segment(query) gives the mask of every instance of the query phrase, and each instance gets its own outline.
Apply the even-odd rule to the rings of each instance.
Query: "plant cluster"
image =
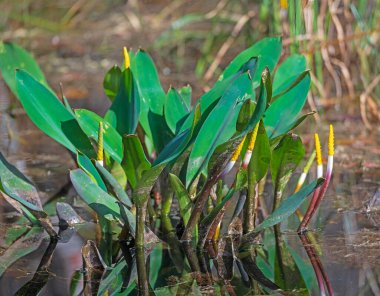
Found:
[[[72,109],[63,93],[60,100],[53,92],[35,61],[25,50],[12,43],[0,43],[0,67],[5,81],[21,103],[29,117],[39,129],[68,149],[75,159],[78,167],[70,172],[71,182],[77,193],[94,212],[101,227],[104,246],[99,248],[104,261],[109,266],[115,267],[117,255],[124,250],[120,245],[113,245],[107,242],[107,232],[116,235],[119,241],[136,247],[137,256],[143,257],[150,244],[160,241],[180,241],[202,249],[211,241],[222,243],[232,235],[235,249],[249,250],[262,232],[273,226],[279,232],[279,224],[293,214],[307,197],[314,192],[311,204],[302,221],[299,232],[303,233],[326,191],[332,170],[333,144],[333,129],[330,130],[329,161],[326,182],[319,168],[318,179],[303,185],[314,157],[310,159],[294,193],[286,198],[284,193],[293,174],[305,156],[305,149],[300,136],[290,132],[313,113],[300,115],[310,87],[310,77],[304,56],[293,54],[277,66],[281,53],[281,38],[265,38],[239,54],[229,64],[213,87],[199,98],[192,107],[191,86],[178,89],[171,87],[166,93],[161,86],[156,68],[150,56],[142,49],[136,52],[124,50],[124,62],[122,66],[115,65],[104,76],[104,91],[112,104],[103,117],[87,109]],[[33,184],[1,155],[0,164],[0,190],[3,196],[34,224],[43,226],[53,238],[57,236],[39,200],[37,191]],[[137,262],[139,291],[145,295],[149,290],[148,284],[143,280],[145,267],[143,259]],[[270,178],[275,192],[271,201],[262,198],[263,186]],[[231,220],[223,217],[228,206],[236,206]],[[173,214],[178,207],[180,218],[178,225],[173,224]],[[317,154],[318,166],[322,165],[320,147],[317,139]],[[95,246],[87,243],[84,253],[89,253]],[[262,211],[269,206],[273,207],[271,211]],[[232,226],[241,225],[235,231]]]

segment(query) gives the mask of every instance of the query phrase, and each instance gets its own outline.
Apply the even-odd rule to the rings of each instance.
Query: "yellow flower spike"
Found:
[[[257,123],[252,133],[249,144],[248,143],[248,147],[247,149],[251,151],[253,151],[257,136],[258,133],[259,123]]]
[[[331,123],[329,127],[329,131],[328,148],[328,154],[329,156],[333,156],[334,154],[334,131],[333,126]]]
[[[128,51],[126,47],[124,47],[123,50],[124,57],[124,61],[125,69],[131,68],[130,67],[130,59]]]
[[[236,161],[238,158],[240,154],[244,144],[246,137],[245,135],[244,137],[236,149],[231,158],[231,161]]]
[[[316,154],[317,166],[322,165],[322,157],[321,146],[319,136],[316,132],[315,135],[315,148]]]
[[[280,8],[283,9],[287,9],[288,7],[288,1],[286,0],[280,0]]]
[[[104,156],[103,151],[103,132],[104,134],[103,126],[102,122],[99,122],[98,139],[98,144],[97,157],[97,161],[100,161],[98,162],[103,163]]]

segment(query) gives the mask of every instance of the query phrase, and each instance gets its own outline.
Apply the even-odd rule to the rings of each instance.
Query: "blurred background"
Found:
[[[262,0],[210,0],[206,1],[162,0],[68,0],[62,1],[32,0],[2,1],[0,3],[0,25],[1,39],[19,43],[35,55],[51,83],[57,90],[59,82],[63,83],[66,96],[71,100],[74,107],[86,106],[100,112],[104,111],[108,103],[102,89],[102,80],[106,71],[114,64],[122,61],[122,45],[133,49],[144,48],[153,56],[165,89],[171,84],[179,87],[189,83],[193,88],[195,99],[215,81],[222,70],[236,54],[265,36],[281,35],[283,39],[283,58],[290,53],[300,52],[306,55],[312,75],[312,90],[308,98],[308,108],[320,111],[316,119],[332,110],[332,118],[340,120],[354,120],[369,129],[377,126],[380,119],[380,61],[379,57],[380,37],[380,0],[374,0],[299,0]]]

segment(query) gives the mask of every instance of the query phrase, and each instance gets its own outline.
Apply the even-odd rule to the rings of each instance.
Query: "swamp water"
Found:
[[[197,253],[195,247],[181,244],[175,240],[175,230],[164,235],[158,225],[166,221],[154,221],[158,234],[165,242],[154,245],[147,251],[147,272],[146,279],[155,295],[260,295],[275,282],[282,282],[286,292],[271,293],[281,295],[320,295],[317,279],[308,256],[315,262],[319,260],[335,295],[380,295],[380,156],[378,130],[369,135],[361,131],[359,121],[336,122],[337,148],[333,179],[319,210],[310,227],[309,241],[301,240],[295,231],[298,225],[294,217],[282,225],[280,241],[280,246],[287,246],[281,252],[283,276],[274,275],[269,263],[274,264],[276,247],[273,231],[266,231],[264,238],[248,250],[237,250],[234,246],[233,237],[226,237],[218,247],[210,245],[201,253]],[[137,295],[137,276],[135,251],[122,244],[120,255],[116,255],[118,262],[114,269],[107,269],[103,272],[95,268],[84,270],[81,249],[88,239],[100,242],[99,231],[97,226],[69,185],[68,170],[74,167],[74,163],[67,151],[38,131],[19,109],[13,109],[10,113],[11,102],[5,86],[0,84],[0,149],[13,164],[34,181],[40,191],[40,196],[48,212],[55,216],[52,220],[57,229],[59,221],[55,213],[56,201],[69,202],[86,222],[60,231],[60,240],[52,242],[42,229],[25,227],[26,221],[17,215],[5,201],[1,199],[0,240],[0,295],[70,295],[70,288],[76,296],[83,288],[85,281],[87,293],[104,295],[104,286],[112,281],[108,289],[108,295],[117,295],[111,292],[124,286],[121,295]],[[118,245],[117,236],[110,234],[105,246],[101,247],[110,251]],[[273,262],[264,262],[259,255],[265,251]],[[293,269],[295,260],[303,275]],[[349,130],[351,138],[343,139]],[[305,143],[312,138],[306,134]],[[175,226],[177,217],[171,217]]]

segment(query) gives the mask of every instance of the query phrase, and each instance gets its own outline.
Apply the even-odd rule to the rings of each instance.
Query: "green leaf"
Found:
[[[306,58],[302,55],[297,54],[293,54],[280,64],[275,73],[273,84],[273,91],[274,89],[273,95],[275,96],[287,88],[291,85],[292,81],[306,70]]]
[[[135,188],[142,175],[142,173],[150,168],[151,166],[150,162],[147,159],[144,152],[143,147],[137,135],[128,135],[123,137],[124,153],[124,157],[122,162],[122,166],[127,176],[127,178],[132,188]]]
[[[218,103],[207,118],[199,131],[189,158],[189,162],[186,177],[186,186],[188,186],[201,171],[205,169],[216,147],[225,142],[236,132],[236,123],[242,103],[247,99],[247,94],[252,88],[252,82],[248,74],[243,74],[233,82],[233,83],[226,91]]]
[[[121,163],[123,155],[122,137],[119,134],[109,123],[102,118],[96,114],[88,110],[84,109],[76,109],[75,112],[77,120],[79,124],[88,137],[92,139],[96,142],[98,141],[99,122],[102,122],[104,131],[103,138],[104,146],[104,150],[109,153],[114,160]]]
[[[132,206],[131,200],[130,199],[127,194],[122,187],[118,182],[112,175],[112,174],[105,169],[101,164],[97,162],[96,167],[100,172],[105,179],[110,185],[112,189],[119,201],[130,207]]]
[[[243,131],[249,121],[252,116],[253,113],[256,106],[256,103],[249,99],[243,103],[243,104],[238,116],[236,126],[236,130],[239,132]]]
[[[255,183],[259,182],[266,174],[268,170],[270,164],[271,158],[271,152],[269,140],[263,123],[261,120],[260,123],[255,144],[252,154],[251,160],[253,167],[253,171],[255,175]]]
[[[279,143],[273,151],[272,155],[271,164],[271,173],[274,186],[275,190],[275,195],[280,198],[285,187],[294,171],[303,158],[305,153],[305,149],[299,136],[293,134],[289,134],[284,137]]]
[[[156,68],[152,59],[145,51],[139,50],[131,61],[132,72],[137,83],[141,101],[141,105],[140,122],[145,132],[149,138],[153,140],[156,150],[161,151],[170,136],[168,133],[166,123],[163,114],[166,95],[161,86]]]
[[[89,158],[83,154],[79,152],[77,154],[77,160],[78,166],[86,172],[95,183],[106,192],[107,192],[107,188],[98,172],[93,164]]]
[[[164,108],[165,108],[164,112],[166,121],[168,126],[175,135],[183,123],[189,113],[189,109],[186,103],[178,92],[175,88],[171,87],[168,92],[167,97]]]
[[[156,287],[156,283],[160,276],[160,270],[162,266],[163,256],[163,248],[162,244],[159,244],[153,249],[151,254],[149,255],[150,263],[149,261],[150,266],[149,271],[149,283],[153,289]]]
[[[140,99],[138,91],[136,82],[130,69],[127,69],[121,72],[118,92],[111,106],[105,115],[105,119],[118,131],[120,135],[129,134],[135,133],[139,119],[140,113]]]
[[[277,37],[273,38],[265,38],[256,43],[236,56],[227,67],[224,71],[222,75],[220,76],[219,81],[224,80],[229,77],[236,73],[242,66],[245,63],[252,57],[259,57],[258,62],[258,67],[256,72],[253,77],[254,87],[255,88],[259,86],[260,80],[260,76],[265,67],[268,67],[271,72],[277,63],[281,54],[282,47],[282,43],[281,38]]]
[[[310,73],[303,73],[303,78],[299,81],[297,85],[293,87],[288,91],[279,97],[270,105],[265,114],[264,122],[270,139],[286,133],[290,130],[299,113],[302,109],[306,101],[307,96],[310,86]]]
[[[182,218],[184,222],[184,226],[186,226],[190,217],[191,213],[192,205],[193,204],[188,193],[186,189],[178,177],[173,174],[170,173],[169,176],[170,181],[176,197],[178,200],[180,209],[180,213]]]
[[[49,88],[44,75],[37,63],[31,54],[24,49],[17,45],[12,43],[2,42],[0,40],[0,69],[3,77],[5,81],[15,95],[18,96],[16,84],[16,78],[15,73],[16,69],[24,69],[34,77],[38,81],[46,87]]]
[[[208,116],[219,100],[230,86],[234,83],[236,79],[240,78],[242,74],[247,72],[252,73],[256,72],[257,64],[257,58],[251,58],[243,65],[237,73],[228,78],[221,81],[217,81],[213,87],[209,91],[202,95],[199,101],[202,113],[202,117],[201,122],[204,122]],[[192,123],[195,109],[193,109],[189,116],[186,119],[180,130],[180,133],[190,127]],[[250,95],[255,96],[251,89]]]
[[[245,238],[253,234],[251,233],[256,233],[273,226],[283,221],[296,211],[297,209],[307,197],[311,193],[324,182],[324,178],[320,178],[303,187],[300,191],[290,196],[280,204],[280,206],[260,224],[256,227],[254,231],[246,235]]]
[[[167,163],[175,159],[184,152],[190,143],[194,133],[196,127],[201,117],[201,108],[199,103],[193,109],[194,113],[193,114],[191,127],[187,129],[180,133],[168,143],[155,160],[154,165],[162,164],[163,163]]]
[[[70,171],[70,177],[73,185],[79,195],[99,216],[104,218],[108,220],[113,220],[120,219],[120,210],[115,198],[104,191],[95,183],[92,180],[82,169],[77,169]]]
[[[95,157],[95,152],[89,140],[78,124],[74,116],[60,103],[58,99],[53,93],[24,70],[18,70],[16,73],[16,78],[17,92],[20,100],[26,112],[35,125],[52,138],[70,150],[74,153],[78,150],[89,157]]]
[[[120,86],[121,70],[117,65],[114,65],[106,74],[104,78],[103,85],[103,86],[105,93],[110,100],[113,102],[118,92]]]
[[[136,206],[143,206],[149,197],[151,191],[159,176],[166,165],[165,163],[151,167],[148,171],[144,171],[133,192],[133,201]]]
[[[182,87],[179,92],[179,93],[186,105],[188,110],[192,109],[191,108],[191,101],[192,89],[190,85],[188,85],[183,87]]]

